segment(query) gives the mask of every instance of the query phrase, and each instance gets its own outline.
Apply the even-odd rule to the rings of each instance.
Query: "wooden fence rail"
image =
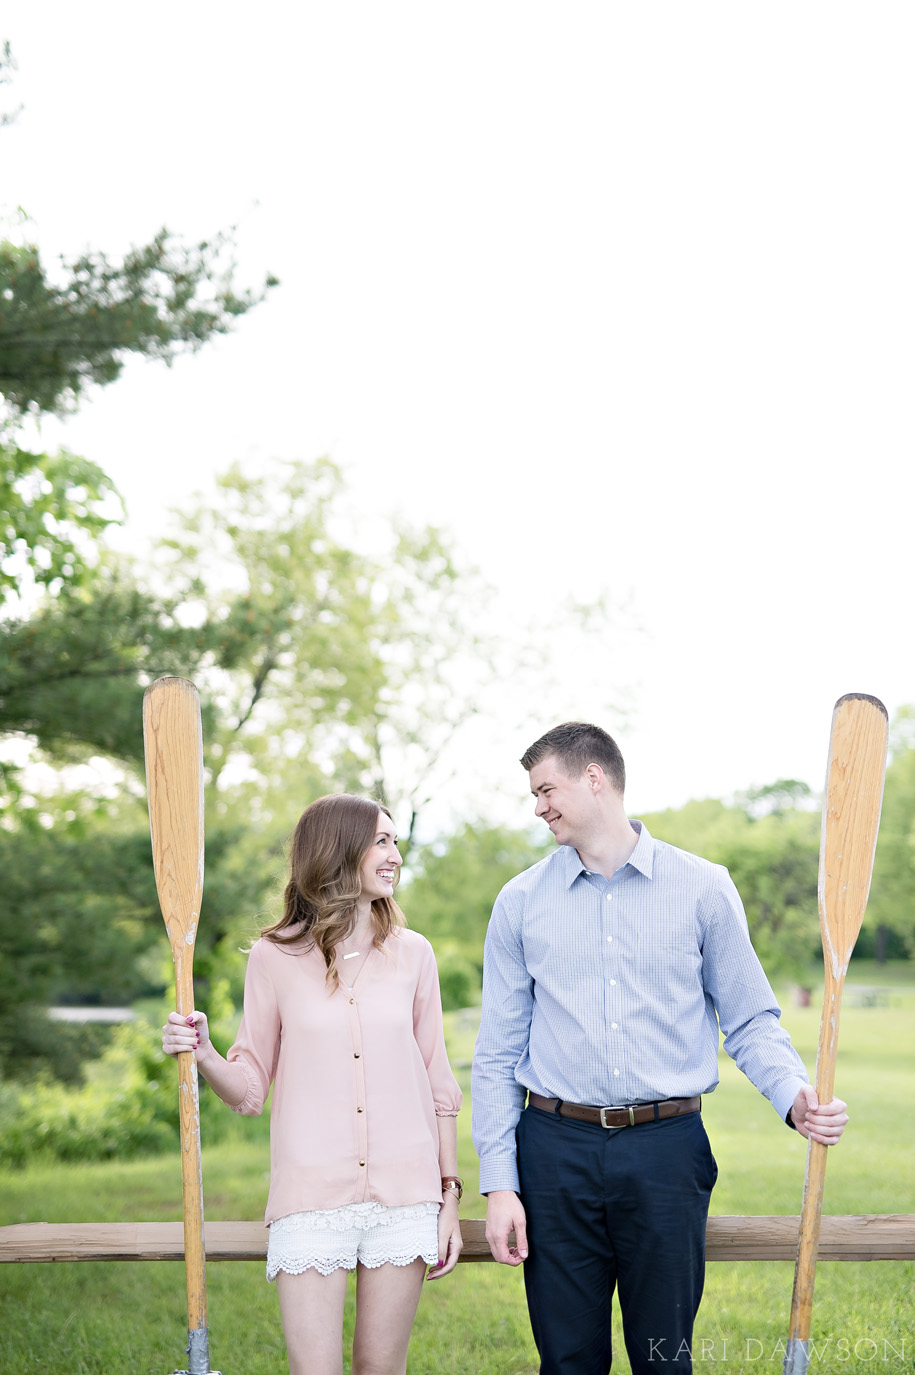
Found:
[[[185,1257],[182,1222],[96,1223],[55,1224],[43,1222],[0,1226],[0,1262],[128,1261],[181,1260]],[[819,1260],[863,1261],[915,1259],[915,1214],[903,1215],[835,1215],[823,1217],[819,1249]],[[711,1216],[707,1228],[707,1258],[711,1261],[794,1260],[797,1252],[798,1216]],[[264,1260],[266,1253],[266,1229],[260,1221],[217,1221],[204,1224],[207,1260]],[[461,1219],[465,1245],[461,1262],[491,1261],[482,1219]]]

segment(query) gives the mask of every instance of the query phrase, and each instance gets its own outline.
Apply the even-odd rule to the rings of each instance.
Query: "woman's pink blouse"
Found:
[[[402,928],[366,956],[350,992],[343,984],[331,993],[321,952],[259,939],[250,952],[245,983],[243,1019],[227,1060],[244,1068],[248,1086],[245,1098],[233,1107],[243,1115],[261,1113],[272,1081],[270,1185],[265,1222],[288,1214],[372,1200],[389,1206],[442,1200],[437,1116],[456,1116],[463,1099],[446,1056],[437,970],[431,944],[417,932]]]

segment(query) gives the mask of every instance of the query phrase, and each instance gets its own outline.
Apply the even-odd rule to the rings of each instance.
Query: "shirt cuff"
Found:
[[[773,1107],[783,1121],[787,1121],[787,1119],[796,1097],[801,1088],[806,1086],[808,1081],[798,1078],[792,1078],[781,1082],[774,1092],[770,1101]]]
[[[252,1116],[257,1116],[262,1113],[266,1096],[259,1076],[254,1068],[242,1056],[238,1056],[229,1062],[240,1067],[244,1073],[247,1086],[245,1096],[240,1102],[227,1104],[233,1111],[241,1115]]]
[[[481,1161],[479,1191],[484,1196],[499,1190],[509,1190],[518,1193],[520,1186],[516,1155],[502,1157]]]

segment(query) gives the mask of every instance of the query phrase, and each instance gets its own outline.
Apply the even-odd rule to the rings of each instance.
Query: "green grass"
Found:
[[[162,1262],[0,1266],[0,1371],[58,1375],[165,1375],[184,1364],[185,1303],[182,1265]],[[837,1091],[850,1101],[853,1122],[841,1146],[830,1155],[825,1206],[826,1212],[915,1212],[912,1152],[915,1063],[912,1056],[915,986],[899,978],[877,979],[873,968],[856,970],[842,1014]],[[411,1345],[410,1375],[531,1375],[537,1368],[519,1273],[489,1264],[462,1265],[454,1276],[426,1287]],[[832,1262],[818,1267],[812,1338],[822,1356],[811,1363],[811,1372],[915,1372],[914,1264]],[[716,1214],[799,1212],[806,1149],[724,1057],[719,1090],[705,1099],[704,1114],[721,1173],[711,1207]],[[180,1167],[176,1157],[115,1164],[71,1166],[34,1164],[24,1171],[0,1175],[0,1222],[151,1220],[180,1217]],[[781,1343],[787,1329],[793,1266],[783,1263],[710,1264],[694,1349],[695,1368],[732,1375],[781,1371]],[[262,1263],[212,1263],[207,1270],[213,1364],[227,1375],[282,1375],[286,1368],[274,1287],[265,1284]],[[210,1219],[260,1218],[266,1198],[268,1159],[266,1134],[252,1140],[252,1123],[239,1123],[236,1136],[204,1151],[206,1214]],[[815,990],[811,1009],[797,1008],[785,994],[785,1022],[811,1070],[816,1052],[819,995]],[[475,1193],[476,1165],[467,1110],[461,1115],[460,1168],[468,1183],[462,1210],[466,1216],[483,1216],[485,1203]],[[449,1044],[466,1092],[474,1026],[471,1014],[449,1015]],[[628,1371],[617,1318],[615,1373]],[[887,994],[874,1002],[853,992],[879,985]],[[347,1309],[347,1337],[351,1336],[352,1302]]]

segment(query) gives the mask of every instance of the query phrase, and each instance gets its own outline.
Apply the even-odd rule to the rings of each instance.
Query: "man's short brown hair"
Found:
[[[612,737],[600,727],[580,722],[567,722],[551,729],[527,749],[520,761],[524,769],[529,771],[548,757],[555,756],[569,777],[580,778],[590,763],[596,763],[607,773],[614,788],[622,797],[625,787],[625,766],[621,752]]]

